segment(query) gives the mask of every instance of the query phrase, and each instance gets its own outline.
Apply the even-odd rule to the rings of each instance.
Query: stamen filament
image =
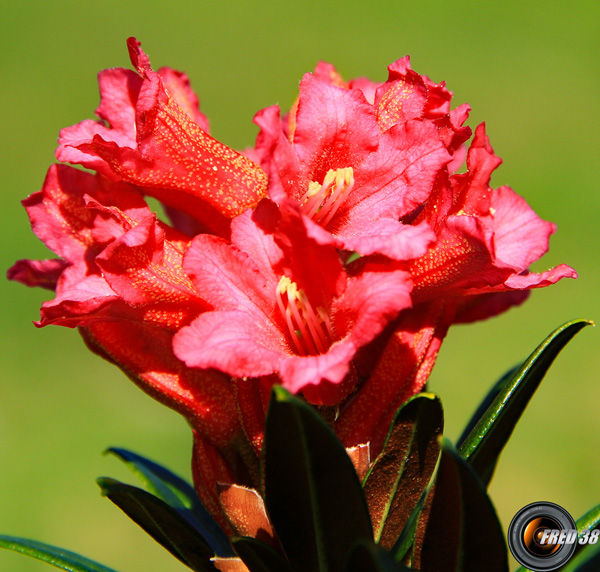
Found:
[[[354,185],[353,169],[350,167],[333,170],[327,172],[321,185],[315,181],[310,181],[308,189],[300,200],[302,210],[305,215],[311,218],[323,226],[325,226],[330,222],[344,202]]]
[[[303,339],[308,348],[308,353],[312,353],[314,354],[318,353],[311,335],[309,335],[304,318],[300,314],[298,306],[295,302],[298,294],[296,284],[292,282],[293,288],[289,287],[287,292],[289,305],[288,306],[288,312],[290,309],[296,321],[296,323],[302,334]]]
[[[289,335],[299,355],[318,355],[326,352],[333,338],[333,329],[326,311],[321,307],[313,308],[304,291],[284,275],[279,281],[276,291],[276,298],[278,307],[285,321]]]

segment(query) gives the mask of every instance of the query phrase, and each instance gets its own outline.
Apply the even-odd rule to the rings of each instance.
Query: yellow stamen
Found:
[[[347,167],[328,171],[325,176],[322,185],[315,181],[311,181],[306,192],[300,200],[302,210],[304,214],[325,227],[332,219],[342,204],[343,204],[354,185],[353,171],[352,167]]]
[[[297,284],[285,276],[282,276],[276,288],[276,298],[279,309],[286,323],[289,334],[299,355],[315,355],[326,352],[330,346],[333,335],[332,325],[327,313],[322,307],[318,307],[314,310],[304,291],[298,288]]]

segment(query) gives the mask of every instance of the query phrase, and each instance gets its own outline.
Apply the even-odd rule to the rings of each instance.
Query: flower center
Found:
[[[285,321],[299,356],[314,355],[326,352],[331,343],[333,330],[328,315],[322,307],[313,308],[304,291],[298,288],[297,284],[285,276],[281,277],[276,290],[276,295],[278,306]]]
[[[347,167],[328,171],[324,179],[322,185],[315,181],[311,181],[307,191],[300,200],[303,214],[309,217],[323,226],[327,226],[354,186],[353,167]]]

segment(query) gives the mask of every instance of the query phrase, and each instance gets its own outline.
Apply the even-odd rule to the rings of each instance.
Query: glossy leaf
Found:
[[[409,571],[409,569],[396,563],[389,552],[377,545],[371,542],[360,542],[351,552],[344,572],[402,572]]]
[[[112,479],[103,477],[97,480],[104,496],[106,496],[160,544],[183,563],[193,570],[200,572],[214,572],[215,568],[209,559],[215,554],[202,535],[183,517],[174,509],[158,498],[139,488],[124,484]]]
[[[36,541],[22,538],[0,535],[0,547],[20,553],[37,559],[61,569],[73,572],[115,572],[114,570],[86,558],[75,553],[56,547]]]
[[[585,326],[592,323],[584,320],[574,320],[563,325],[550,334],[536,349],[502,388],[484,414],[459,447],[459,454],[468,461],[486,486],[490,481],[499,456],[520,417],[553,361],[570,339]]]
[[[337,572],[342,569],[348,553],[354,544],[363,539],[372,539],[371,523],[359,480],[347,453],[331,429],[312,407],[277,385],[273,390],[267,416],[263,454],[263,482],[267,510],[286,554],[293,568],[305,572]]]
[[[582,551],[581,556],[574,561],[575,568],[573,568],[573,572],[598,572],[600,569],[600,545],[596,544],[597,545],[590,545],[586,547],[585,551]],[[570,572],[570,567],[564,568],[565,572]]]
[[[441,457],[432,492],[431,504],[425,521],[419,524],[424,527],[423,542],[413,553],[412,566],[423,572],[458,572],[466,570],[484,570],[488,572],[508,572],[507,550],[504,534],[493,506],[482,484],[470,465],[464,461],[448,441],[443,440]]]
[[[600,527],[600,504],[589,511],[584,515],[576,521],[577,528],[580,533],[585,530],[592,530]]]
[[[106,452],[114,455],[123,461],[142,482],[150,493],[162,500],[173,508],[193,526],[199,531],[211,547],[215,554],[226,557],[234,555],[226,535],[200,502],[193,487],[183,479],[160,465],[133,452],[119,448],[110,448]]]
[[[438,437],[443,433],[443,411],[439,398],[432,394],[419,394],[406,402],[398,411],[395,416],[382,451],[374,463],[364,483],[364,492],[373,525],[375,541],[385,548],[391,548],[396,542],[408,521],[415,507],[430,481],[439,457]]]
[[[287,560],[282,555],[266,544],[250,537],[232,537],[232,543],[235,550],[250,571],[251,572],[293,572]]]
[[[502,389],[516,373],[519,370],[520,366],[515,366],[506,372],[494,385],[480,404],[465,427],[461,436],[458,440],[456,446],[459,450],[462,445],[466,440],[477,424],[484,415],[490,406],[494,401]]]
[[[164,467],[140,455],[125,449],[113,447],[106,450],[105,454],[111,454],[123,461],[126,465],[143,483],[147,490],[174,508],[192,508],[199,504],[195,491],[191,485]]]

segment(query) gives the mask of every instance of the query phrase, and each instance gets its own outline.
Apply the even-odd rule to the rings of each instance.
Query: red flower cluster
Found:
[[[121,68],[101,71],[99,121],[86,121],[61,131],[57,159],[91,169],[95,174],[64,165],[52,165],[41,190],[24,201],[35,234],[61,258],[42,261],[21,260],[8,272],[11,279],[57,291],[54,299],[43,304],[38,325],[56,324],[79,328],[90,348],[119,366],[149,394],[188,417],[196,437],[195,481],[201,498],[214,513],[219,512],[214,482],[236,482],[236,459],[248,459],[245,443],[260,451],[266,404],[271,386],[277,382],[314,404],[337,406],[335,429],[347,447],[369,442],[377,452],[392,414],[405,399],[423,388],[449,325],[493,316],[524,300],[530,290],[577,274],[565,264],[538,275],[527,268],[546,252],[554,224],[543,221],[509,188],[490,189],[490,174],[499,164],[481,124],[466,153],[468,105],[450,109],[451,91],[412,70],[406,57],[389,66],[389,80],[378,85],[362,78],[346,83],[330,65],[322,63],[301,81],[298,101],[284,117],[276,106],[260,111],[254,119],[260,128],[255,148],[240,154],[212,138],[186,76],[167,67],[154,72],[138,41],[130,38],[128,45],[135,72]],[[152,195],[164,205],[169,224],[158,219],[143,198]],[[456,175],[466,156],[466,172]]]

